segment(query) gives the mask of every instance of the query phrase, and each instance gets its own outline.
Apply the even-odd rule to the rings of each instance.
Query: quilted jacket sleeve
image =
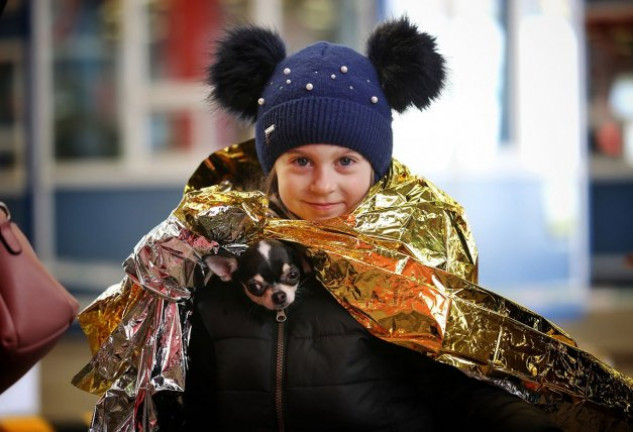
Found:
[[[441,430],[449,431],[458,430],[478,430],[486,431],[559,432],[563,430],[554,423],[545,412],[500,388],[488,383],[471,378],[456,368],[436,362],[424,357],[422,368],[425,372],[418,375],[419,384],[421,388],[421,393],[426,395],[427,400],[437,414],[437,424],[441,426]]]

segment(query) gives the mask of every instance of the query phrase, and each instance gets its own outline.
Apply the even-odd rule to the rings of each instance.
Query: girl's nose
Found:
[[[327,194],[333,191],[334,187],[334,173],[328,172],[330,171],[323,167],[317,167],[313,173],[313,177],[312,182],[310,186],[311,191],[315,193],[322,194]]]

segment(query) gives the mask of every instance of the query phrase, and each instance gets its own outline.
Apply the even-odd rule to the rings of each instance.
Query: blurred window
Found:
[[[205,0],[189,0],[185,1],[165,0],[153,0],[146,3],[148,37],[146,51],[149,57],[148,75],[152,82],[168,80],[179,81],[194,81],[202,78],[206,67],[209,61],[212,44],[221,26],[220,22],[223,18],[223,11],[222,2]]]
[[[82,1],[60,0],[51,2],[52,12],[53,84],[53,116],[55,157],[59,160],[73,160],[91,158],[115,158],[121,155],[121,140],[116,117],[118,99],[116,86],[117,50],[120,43],[120,28],[116,14],[116,2],[92,0]]]
[[[28,27],[28,6],[23,2],[10,2],[5,6],[0,23],[0,192],[4,194],[18,191],[24,187],[25,181],[25,130],[26,126],[24,109],[26,102],[26,93],[25,89],[26,77],[26,45],[25,41]]]
[[[468,170],[488,169],[493,162],[500,148],[513,141],[513,106],[510,102],[512,97],[510,90],[513,88],[510,53],[514,36],[509,2],[498,0],[464,0],[421,2],[412,3],[405,0],[388,0],[387,11],[396,16],[405,14],[424,31],[435,37],[438,51],[446,58],[447,79],[441,97],[436,100],[430,109],[421,114],[413,111],[395,117],[394,127],[395,153],[399,159],[415,161],[412,167],[416,172],[433,173],[443,173],[455,168]]]
[[[198,161],[214,150],[252,136],[252,131],[229,116],[210,108],[207,101],[209,89],[205,84],[206,68],[212,59],[214,42],[225,28],[235,24],[248,23],[266,26],[279,32],[287,43],[289,54],[317,40],[345,43],[364,51],[364,41],[377,20],[378,1],[294,0],[160,0],[136,1],[106,0],[60,0],[48,2],[51,13],[51,28],[54,153],[59,168],[56,172],[57,182],[78,184],[103,180],[121,182],[128,172],[129,182],[148,181],[148,172],[165,181],[161,173],[169,173],[172,182],[182,182]],[[113,175],[106,172],[122,168],[123,172]],[[86,173],[98,173],[100,180],[94,175],[86,179]]]
[[[348,45],[364,53],[364,46],[365,38],[374,27],[379,17],[379,7],[382,2],[372,1],[308,0],[283,0],[283,29],[284,37],[287,42],[289,52],[294,52],[316,41],[323,40]]]

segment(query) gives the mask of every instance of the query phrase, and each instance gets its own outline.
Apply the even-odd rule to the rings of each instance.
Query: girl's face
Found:
[[[279,197],[288,210],[300,218],[307,220],[316,220],[332,218],[351,212],[362,200],[372,184],[373,172],[371,165],[362,155],[345,147],[326,144],[309,144],[288,151],[278,158],[274,166],[277,176]]]

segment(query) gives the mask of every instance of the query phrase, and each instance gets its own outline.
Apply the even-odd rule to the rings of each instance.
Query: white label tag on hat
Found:
[[[264,130],[265,136],[265,140],[266,144],[270,144],[269,137],[271,133],[275,130],[275,124],[271,125]]]

